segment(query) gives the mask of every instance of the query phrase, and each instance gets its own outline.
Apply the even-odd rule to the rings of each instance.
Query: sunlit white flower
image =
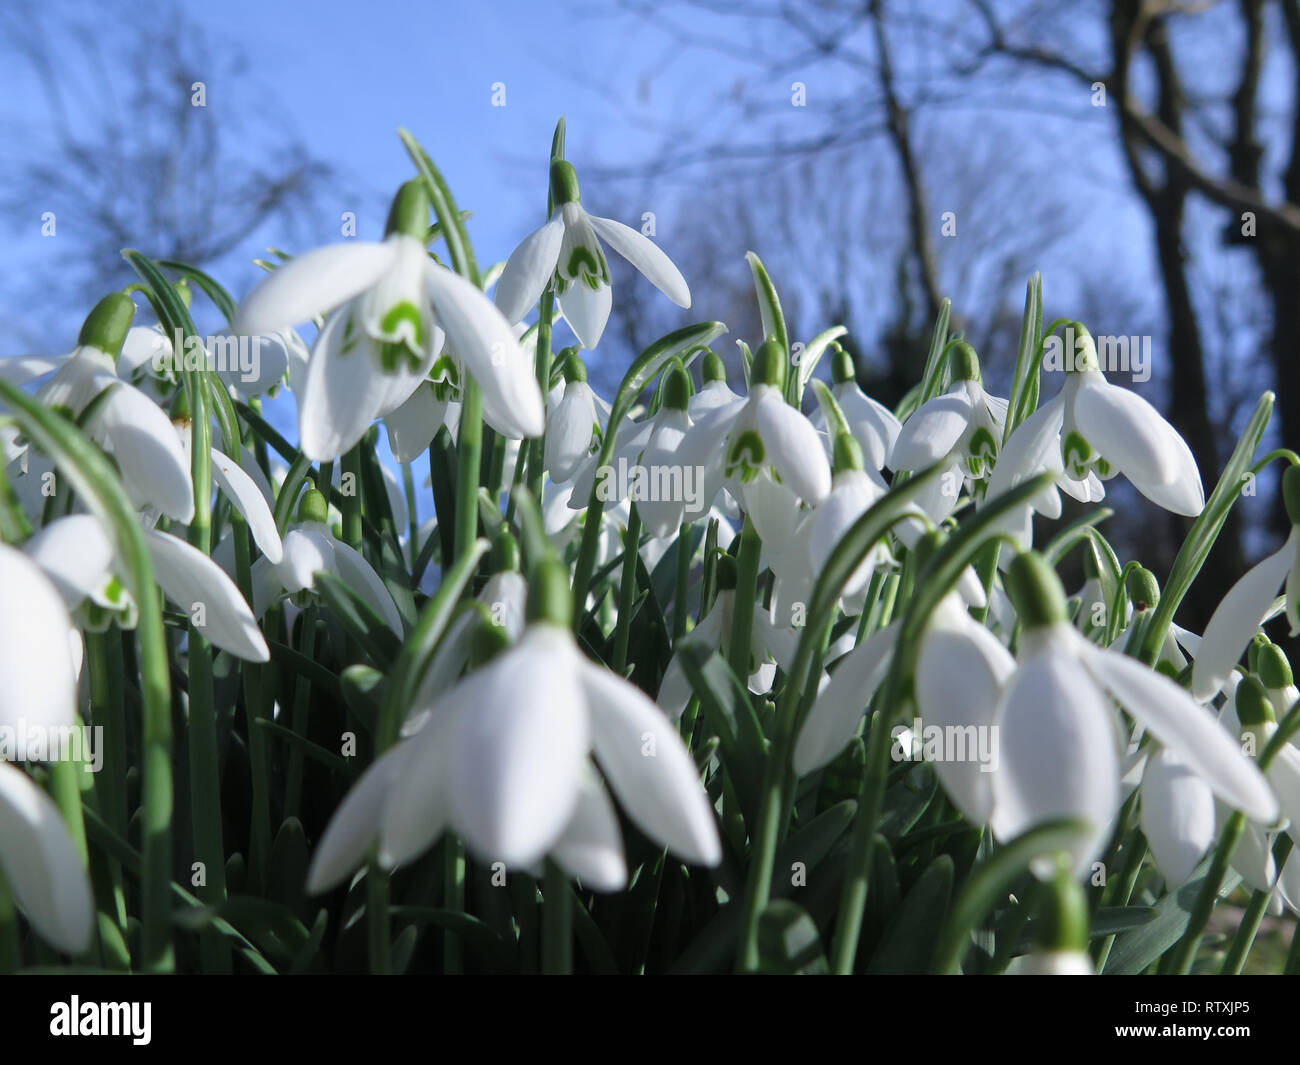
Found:
[[[782,392],[786,357],[774,341],[765,341],[754,358],[750,394],[745,398],[703,414],[684,436],[677,454],[682,467],[701,470],[703,479],[702,506],[707,510],[725,483],[731,485],[734,496],[742,495],[741,488],[766,469],[808,503],[819,503],[831,490],[831,469],[816,429],[800,411],[786,402]]]
[[[574,477],[580,465],[599,451],[603,428],[610,416],[610,405],[596,395],[588,383],[586,369],[576,351],[572,351],[563,363],[564,381],[558,402],[553,402],[548,412],[543,463],[554,480],[567,481]]]
[[[317,249],[284,264],[254,290],[241,306],[237,328],[242,334],[255,335],[281,329],[321,313],[331,312],[314,344],[298,394],[301,447],[312,461],[332,461],[356,444],[374,419],[399,408],[436,367],[444,337],[455,354],[434,377],[435,384],[464,365],[482,388],[484,419],[498,431],[514,437],[540,436],[544,425],[543,401],[531,367],[510,326],[482,292],[465,279],[431,260],[425,249],[429,210],[423,183],[412,180],[396,196],[384,242],[350,242]]]
[[[354,868],[377,834],[380,861],[392,866],[412,860],[448,829],[461,833],[483,862],[501,861],[511,868],[530,868],[548,855],[596,889],[617,890],[627,881],[618,823],[601,778],[620,800],[628,817],[647,835],[686,861],[712,866],[722,857],[716,820],[691,756],[670,722],[636,687],[582,656],[568,630],[546,620],[531,624],[518,642],[473,672],[435,702],[422,729],[389,753],[362,778],[327,830],[309,871],[309,890],[324,890]]]
[[[570,163],[560,160],[552,162],[551,172],[554,212],[549,220],[526,237],[510,256],[495,289],[495,302],[510,323],[519,322],[540,297],[546,285],[553,277],[559,309],[584,348],[591,349],[598,344],[609,316],[612,301],[609,269],[601,242],[612,248],[677,305],[687,309],[691,302],[688,285],[666,254],[649,238],[623,223],[589,214],[580,204],[576,173]]]
[[[1093,645],[1067,623],[1064,592],[1053,570],[1038,554],[1017,555],[1008,572],[1008,585],[1024,626],[1015,671],[1007,680],[995,716],[1000,738],[1000,767],[993,777],[992,829],[999,839],[1009,839],[1052,817],[1076,817],[1089,825],[1092,831],[1072,848],[1075,869],[1084,869],[1099,851],[1119,806],[1119,765],[1117,721],[1109,699],[1113,699],[1182,763],[1208,783],[1217,796],[1256,819],[1269,823],[1277,816],[1277,802],[1262,775],[1231,736],[1187,691],[1165,676],[1118,652]]]
[[[63,953],[79,955],[90,946],[94,914],[90,883],[60,812],[52,800],[19,769],[0,760],[0,871],[18,904],[39,935]]]
[[[295,595],[315,588],[315,574],[323,572],[338,577],[379,616],[392,631],[400,636],[404,633],[404,626],[392,596],[382,579],[360,553],[334,536],[326,523],[328,511],[324,495],[312,488],[304,494],[299,504],[298,519],[283,536],[283,557],[277,565],[266,558],[257,559],[252,571],[255,613],[259,616],[283,594]]]
[[[1204,505],[1204,490],[1195,460],[1183,437],[1144,399],[1133,392],[1108,382],[1100,369],[1093,339],[1081,325],[1074,323],[1081,349],[1062,389],[1062,461],[1067,477],[1083,481],[1092,470],[1103,479],[1122,473],[1142,495],[1170,512],[1191,516],[1199,514]]]
[[[17,549],[0,542],[0,674],[5,680],[0,686],[0,725],[13,727],[21,719],[45,727],[71,725],[76,719],[76,689],[77,667],[72,647],[80,639],[59,588],[36,561]]]
[[[13,384],[32,379],[34,370],[56,368],[54,375],[37,392],[39,402],[79,418],[94,404],[94,408],[85,424],[85,431],[115,460],[128,496],[137,507],[152,507],[175,520],[186,522],[193,518],[194,504],[190,467],[168,417],[146,394],[117,376],[116,361],[135,311],[128,296],[114,292],[100,301],[85,320],[77,348],[67,356],[48,360],[0,359],[0,375]]]

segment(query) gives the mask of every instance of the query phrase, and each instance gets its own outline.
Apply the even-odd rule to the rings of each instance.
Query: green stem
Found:
[[[548,283],[540,299],[535,356],[535,368],[536,376],[544,401],[548,396],[552,362],[552,334],[555,302],[552,284]],[[541,501],[544,476],[544,454],[545,434],[530,441],[528,465],[528,484],[535,500]]]
[[[543,886],[542,941],[542,972],[547,975],[571,975],[572,969],[573,908],[566,874],[554,860],[546,859]]]
[[[373,859],[369,865],[366,877],[367,897],[367,924],[370,970],[372,975],[388,975],[391,971],[391,960],[389,902],[389,884],[387,875]]]
[[[465,375],[462,391],[462,405],[457,446],[457,468],[455,518],[455,551],[457,560],[470,550],[478,534],[478,496],[483,430],[481,389],[471,376]],[[444,560],[444,566],[448,565],[450,560]]]
[[[9,886],[2,869],[0,871],[0,975],[12,973],[21,967],[21,952],[17,913]]]
[[[637,591],[637,566],[639,558],[639,544],[641,533],[641,519],[637,507],[632,504],[625,539],[623,568],[618,617],[615,638],[613,669],[620,676],[626,675],[626,671],[631,619]]]
[[[679,529],[677,549],[674,602],[673,637],[674,646],[686,633],[689,616],[688,590],[692,556],[690,549],[691,529],[690,523],[683,523]]]
[[[761,542],[751,520],[746,516],[742,527],[737,558],[737,581],[735,590],[728,660],[738,680],[744,687],[750,674],[752,632]]]
[[[305,747],[301,744],[294,744],[290,752],[286,780],[285,817],[297,817],[300,810],[305,762]],[[295,681],[291,726],[295,734],[302,738],[306,738],[310,717],[311,681],[305,673],[300,673]],[[314,660],[318,609],[313,603],[305,608],[302,615],[299,651],[307,659]]]

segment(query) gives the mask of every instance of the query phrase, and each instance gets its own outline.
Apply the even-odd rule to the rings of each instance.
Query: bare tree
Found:
[[[331,172],[290,130],[232,45],[211,38],[178,7],[159,7],[144,24],[117,21],[111,11],[89,4],[60,8],[57,17],[35,3],[6,8],[0,19],[0,45],[9,63],[24,64],[36,88],[23,128],[9,132],[0,203],[15,230],[53,232],[52,254],[22,301],[28,307],[49,308],[96,298],[106,286],[123,283],[132,276],[119,254],[125,246],[202,266],[215,263],[258,234],[281,239],[297,235],[296,218],[305,217]],[[15,325],[31,330],[47,316],[23,316]]]

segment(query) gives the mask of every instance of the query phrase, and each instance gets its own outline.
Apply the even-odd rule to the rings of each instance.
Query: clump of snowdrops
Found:
[[[70,355],[0,359],[0,968],[228,972],[1112,972],[1242,970],[1263,919],[1300,906],[1300,860],[1290,859],[1300,806],[1297,692],[1286,655],[1261,629],[1277,613],[1299,628],[1300,533],[1234,585],[1199,638],[1173,619],[1243,488],[1276,463],[1290,518],[1300,527],[1300,458],[1286,450],[1258,455],[1274,399],[1265,393],[1209,495],[1185,442],[1141,395],[1111,383],[1082,322],[1043,322],[1040,281],[1031,280],[1009,395],[988,392],[978,353],[939,317],[913,389],[893,411],[865,395],[838,326],[795,345],[764,264],[749,254],[764,334],[720,347],[726,326],[706,319],[651,342],[604,397],[587,380],[615,300],[607,260],[616,253],[680,308],[709,306],[650,237],[588,210],[559,126],[552,145],[545,219],[503,264],[481,271],[454,196],[421,146],[401,134],[414,166],[380,235],[274,259],[241,304],[199,268],[125,251],[140,280],[92,308]],[[1149,505],[1195,519],[1167,574],[1119,558],[1106,539],[1105,481],[1125,478]],[[1245,909],[1228,939],[1205,938],[1211,911],[1233,890]],[[297,443],[273,429],[263,404],[288,390],[297,406]],[[227,319],[221,337],[201,338],[190,312],[200,299]],[[1066,590],[1057,569],[1081,556],[1085,583]],[[1045,357],[1060,332],[1075,339],[1067,364]],[[617,302],[661,298],[638,280]],[[1082,504],[1063,524],[1063,496]]]

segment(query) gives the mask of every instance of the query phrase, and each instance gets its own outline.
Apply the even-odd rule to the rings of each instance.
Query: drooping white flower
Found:
[[[137,507],[152,507],[175,520],[187,522],[193,518],[194,504],[190,468],[168,416],[145,393],[118,377],[115,363],[135,312],[130,298],[114,292],[100,301],[87,317],[76,349],[68,356],[46,360],[0,360],[0,373],[11,382],[20,381],[36,370],[56,366],[55,374],[39,390],[36,397],[44,406],[62,410],[79,419],[94,402],[94,409],[84,425],[86,432],[116,461],[127,495]]]
[[[687,309],[691,302],[688,285],[670,259],[653,241],[636,230],[614,220],[591,215],[581,206],[576,172],[569,162],[552,161],[550,178],[555,211],[547,222],[527,236],[510,256],[495,289],[495,302],[510,323],[518,323],[538,300],[553,277],[559,309],[584,348],[594,348],[602,336],[612,304],[610,275],[601,240],[620,255],[677,305]]]
[[[52,800],[19,769],[0,760],[0,871],[18,904],[38,934],[63,953],[79,955],[90,946],[94,915],[90,884],[60,812]]]
[[[485,421],[508,437],[540,436],[545,423],[542,399],[531,367],[508,323],[482,292],[465,279],[431,260],[424,247],[430,208],[422,182],[403,184],[394,201],[386,238],[380,243],[352,242],[316,249],[285,264],[258,286],[241,306],[237,329],[251,336],[281,329],[320,313],[330,312],[313,347],[299,391],[299,428],[303,452],[314,461],[332,461],[357,443],[373,420],[399,408],[435,368],[445,337],[454,354],[434,377],[436,384],[463,365],[481,386]]]
[[[255,614],[260,617],[271,604],[283,594],[293,595],[314,589],[316,573],[325,572],[338,577],[359,597],[399,636],[404,633],[404,626],[391,594],[378,574],[358,551],[334,537],[327,524],[328,508],[324,496],[312,488],[304,493],[299,503],[298,520],[283,536],[283,557],[277,565],[265,557],[257,560],[252,569]]]
[[[1221,686],[1255,633],[1269,615],[1276,597],[1285,584],[1287,618],[1293,636],[1300,633],[1300,467],[1289,467],[1283,478],[1283,493],[1293,527],[1282,547],[1247,571],[1225,595],[1206,626],[1193,668],[1192,689],[1198,698],[1207,699]]]
[[[1016,670],[1007,680],[995,716],[1000,743],[1000,767],[993,777],[992,829],[999,839],[1007,840],[1053,817],[1077,817],[1092,829],[1071,851],[1076,870],[1084,868],[1099,851],[1119,806],[1119,764],[1117,722],[1109,699],[1113,699],[1182,763],[1207,782],[1218,797],[1260,821],[1271,822],[1277,815],[1277,801],[1263,776],[1230,735],[1189,693],[1167,677],[1118,652],[1093,645],[1068,624],[1063,590],[1052,568],[1037,553],[1019,554],[1008,571],[1008,585],[1025,629],[1019,645]]]
[[[703,414],[683,437],[677,454],[682,467],[702,470],[704,510],[708,508],[726,482],[736,497],[742,494],[741,487],[766,469],[808,503],[819,503],[831,489],[831,469],[816,429],[800,411],[786,402],[782,392],[786,358],[776,341],[765,341],[754,357],[751,390],[746,398]]]
[[[669,720],[639,689],[582,656],[568,629],[546,619],[569,589],[561,576],[550,581],[554,607],[545,607],[514,646],[502,651],[447,692],[431,707],[425,724],[360,781],[327,830],[309,871],[309,890],[324,890],[354,867],[377,834],[381,862],[397,866],[421,853],[448,828],[461,834],[482,861],[502,861],[510,868],[530,868],[548,855],[599,890],[617,890],[626,880],[618,823],[601,780],[618,796],[629,818],[651,838],[688,862],[715,865],[722,857],[716,819],[691,756]]]
[[[982,386],[979,362],[973,348],[963,342],[956,345],[950,354],[950,378],[952,383],[948,392],[924,403],[905,420],[895,440],[891,457],[894,469],[918,471],[941,461],[948,462],[948,469],[917,497],[916,501],[935,523],[941,522],[955,508],[962,484],[967,480],[981,480],[988,477],[997,458],[1007,411],[1007,401],[987,393]]]
[[[567,481],[575,476],[580,465],[599,451],[603,428],[610,416],[610,405],[599,398],[588,383],[586,369],[576,351],[572,351],[563,363],[564,382],[558,402],[553,402],[548,412],[543,464],[555,481]]]
[[[1121,473],[1148,499],[1172,513],[1197,516],[1204,507],[1204,490],[1194,456],[1180,434],[1142,396],[1108,382],[1102,373],[1092,337],[1080,324],[1074,323],[1080,349],[1062,390],[1062,461],[1067,477],[1082,481],[1094,470],[1103,480]]]

